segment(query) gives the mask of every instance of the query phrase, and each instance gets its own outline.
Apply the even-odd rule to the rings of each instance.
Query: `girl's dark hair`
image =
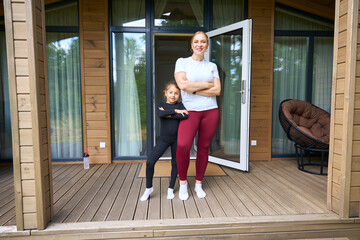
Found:
[[[176,81],[171,81],[167,83],[164,90],[164,97],[166,92],[171,86],[175,86],[180,92],[180,89],[177,84]]]

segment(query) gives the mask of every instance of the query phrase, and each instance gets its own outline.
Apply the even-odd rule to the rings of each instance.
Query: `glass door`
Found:
[[[211,145],[209,157],[209,161],[215,163],[245,171],[249,170],[249,140],[250,94],[251,53],[251,34],[252,20],[249,19],[214,30],[207,33],[210,39],[210,46],[205,57],[211,61],[217,64],[218,69],[222,86],[222,94],[218,97],[219,113],[219,122],[217,131]]]

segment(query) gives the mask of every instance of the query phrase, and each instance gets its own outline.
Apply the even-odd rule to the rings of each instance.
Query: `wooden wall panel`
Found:
[[[48,125],[49,121],[47,94],[46,68],[45,43],[45,12],[43,0],[29,1],[16,1],[4,0],[7,47],[9,81],[13,144],[14,183],[15,187],[16,222],[19,230],[28,229],[44,229],[52,216],[52,186],[50,150]]]
[[[252,51],[251,94],[250,135],[250,140],[257,140],[257,146],[250,146],[250,161],[261,160],[271,160],[271,138],[272,116],[272,95],[273,73],[273,61],[274,17],[274,11],[275,1],[273,0],[268,1],[260,0],[249,0],[249,18],[253,18],[252,37]]]
[[[109,44],[108,13],[108,0],[79,0],[80,24],[80,39],[82,80],[83,102],[83,122],[84,144],[85,151],[88,151],[90,155],[90,163],[111,163],[111,136],[110,113],[110,92],[109,69]],[[100,149],[100,141],[106,143],[106,149]]]
[[[332,104],[331,131],[329,162],[328,191],[328,208],[336,212],[342,217],[359,217],[360,207],[360,196],[359,192],[360,178],[360,167],[359,162],[360,150],[360,121],[359,117],[360,103],[360,95],[357,91],[359,83],[360,67],[360,40],[358,20],[359,1],[337,0],[335,14],[334,62],[333,69]]]

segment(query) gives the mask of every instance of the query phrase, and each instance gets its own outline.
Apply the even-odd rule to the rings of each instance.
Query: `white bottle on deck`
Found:
[[[84,169],[89,169],[89,154],[86,152],[84,152],[83,159],[84,165]]]

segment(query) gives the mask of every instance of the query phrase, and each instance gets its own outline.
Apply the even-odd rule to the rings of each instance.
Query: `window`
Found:
[[[277,7],[275,13],[274,63],[273,84],[273,109],[272,132],[272,157],[291,155],[295,154],[293,143],[288,140],[279,122],[278,115],[278,109],[281,102],[286,99],[297,99],[307,101],[322,108],[327,111],[330,111],[330,107],[332,72],[333,32],[333,25],[326,20],[313,18],[292,11]]]
[[[81,160],[83,147],[82,136],[81,86],[80,71],[79,41],[78,24],[78,8],[76,0],[69,2],[50,5],[46,7],[46,21],[47,33],[46,37],[47,57],[48,88],[50,119],[51,153],[53,161],[70,160]]]

